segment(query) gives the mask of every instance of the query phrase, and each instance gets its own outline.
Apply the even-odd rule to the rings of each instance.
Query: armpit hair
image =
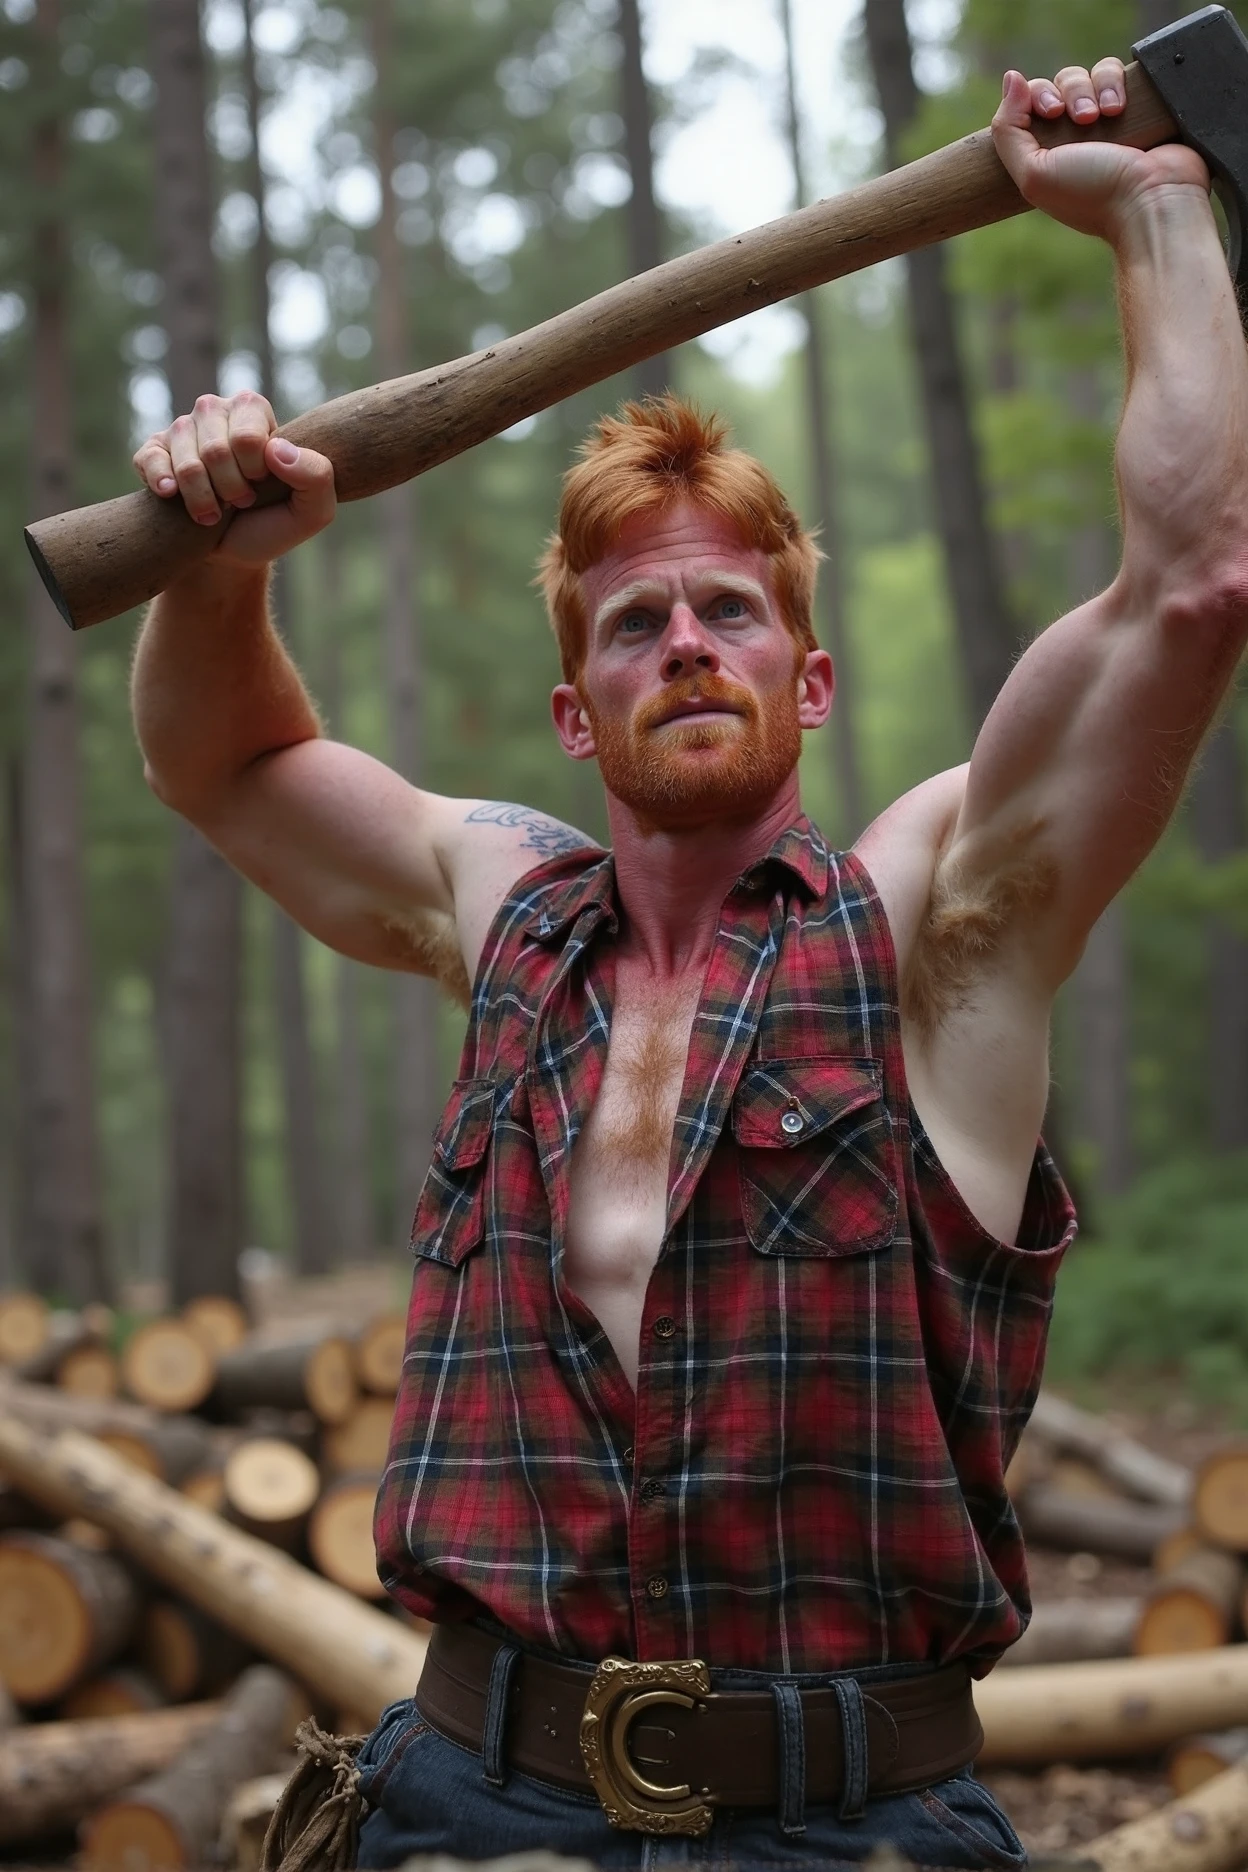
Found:
[[[467,1011],[471,1001],[471,986],[463,960],[454,919],[444,912],[433,910],[415,910],[409,913],[391,915],[384,919],[383,926],[393,943],[396,959],[405,967],[434,979],[448,996]]]
[[[925,1038],[930,1038],[948,1015],[968,1005],[985,965],[1001,945],[1007,931],[1050,899],[1056,885],[1056,863],[1050,855],[1037,850],[1033,827],[1028,827],[1012,840],[1013,851],[988,870],[972,874],[947,855],[937,863],[928,909],[915,940],[902,983],[903,1010]]]

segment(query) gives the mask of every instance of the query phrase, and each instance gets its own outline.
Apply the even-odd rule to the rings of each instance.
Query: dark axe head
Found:
[[[1230,268],[1243,306],[1248,307],[1248,254],[1245,249],[1245,230],[1248,226],[1248,39],[1226,6],[1208,6],[1141,40],[1132,50],[1178,125],[1183,140],[1199,152],[1208,165],[1228,220]]]

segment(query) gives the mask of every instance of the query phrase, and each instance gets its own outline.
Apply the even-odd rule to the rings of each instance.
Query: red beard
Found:
[[[603,717],[583,689],[579,691],[594,734],[600,771],[607,790],[636,813],[645,830],[666,830],[718,819],[746,818],[766,805],[792,773],[800,757],[802,733],[797,716],[797,682],[759,701],[744,688],[715,675],[700,675],[674,680],[661,694],[642,704],[625,723]],[[695,698],[736,711],[733,721],[693,716],[669,723],[670,711]]]

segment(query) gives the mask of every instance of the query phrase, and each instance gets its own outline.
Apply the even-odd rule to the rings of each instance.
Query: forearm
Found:
[[[136,731],[145,759],[149,782],[162,800],[193,817],[212,808],[239,775],[260,756],[317,736],[319,727],[315,710],[269,616],[267,567],[209,566],[197,570],[154,600],[141,631],[132,672],[132,705]]]
[[[1248,564],[1245,548],[1248,513],[1248,355],[1235,296],[1212,212],[1199,189],[1156,190],[1127,218],[1114,240],[1127,357],[1128,387],[1116,459],[1124,534],[1123,597],[1136,616],[1173,600],[1183,602],[1231,579]]]

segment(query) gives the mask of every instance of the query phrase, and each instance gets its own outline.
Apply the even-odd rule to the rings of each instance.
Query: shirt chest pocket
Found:
[[[412,1230],[411,1247],[415,1255],[456,1268],[482,1238],[484,1223],[485,1163],[493,1125],[496,1087],[494,1081],[486,1079],[456,1080],[434,1138],[431,1164],[419,1197]]]
[[[760,1254],[833,1258],[883,1248],[895,1238],[898,1210],[898,1195],[891,1121],[883,1100],[880,1064],[868,1059],[820,1057],[757,1063],[744,1072],[733,1104],[732,1127],[737,1148],[739,1187],[744,1221],[751,1244]]]

